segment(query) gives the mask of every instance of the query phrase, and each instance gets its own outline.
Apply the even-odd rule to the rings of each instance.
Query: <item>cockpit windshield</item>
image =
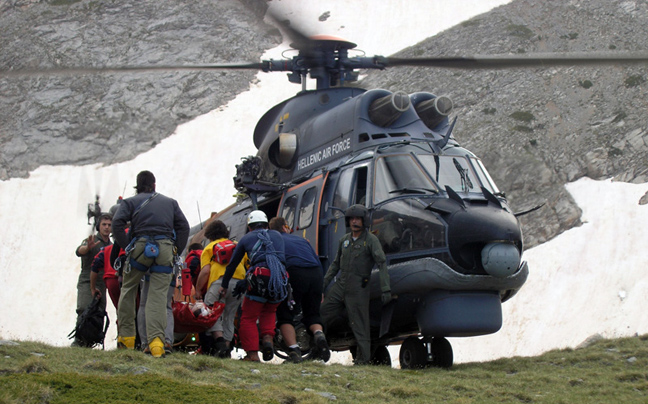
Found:
[[[492,180],[481,163],[477,158],[471,158],[474,164],[470,164],[468,158],[462,156],[444,155],[417,155],[417,157],[426,170],[437,184],[443,189],[448,186],[458,193],[475,192],[480,192],[480,186],[484,187],[493,193],[499,192]]]
[[[393,198],[402,194],[433,194],[438,192],[438,189],[432,182],[412,155],[406,154],[390,155],[378,158],[375,167],[375,175],[374,204]]]
[[[404,194],[431,195],[443,190],[448,186],[458,193],[481,192],[480,187],[484,187],[494,194],[499,192],[480,160],[476,158],[457,155],[408,154],[398,154],[382,156],[375,161],[374,191],[374,205]]]

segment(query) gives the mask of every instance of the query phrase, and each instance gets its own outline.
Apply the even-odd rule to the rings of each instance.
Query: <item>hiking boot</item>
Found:
[[[164,344],[160,338],[156,337],[154,340],[149,343],[149,347],[148,347],[150,351],[152,356],[157,358],[162,357],[164,356],[165,352],[164,348]]]
[[[135,338],[134,336],[130,337],[125,337],[119,336],[118,339],[117,344],[117,348],[120,349],[125,349],[134,350],[135,344]]]
[[[226,353],[228,350],[226,342],[224,338],[223,337],[220,337],[216,338],[212,346],[211,350],[211,354],[212,356],[216,356],[221,358],[226,357]]]
[[[297,348],[289,348],[288,353],[288,358],[286,359],[284,363],[301,363],[303,360],[300,348],[296,347]]]
[[[272,340],[264,340],[262,344],[262,351],[261,349],[264,361],[269,361],[273,359],[274,355],[273,344]]]
[[[165,354],[169,354],[173,353],[173,347],[169,342],[165,342],[164,347]]]
[[[329,360],[331,355],[329,347],[325,336],[323,332],[319,331],[315,333],[315,346],[316,346],[315,350],[316,354],[319,358],[325,362]]]

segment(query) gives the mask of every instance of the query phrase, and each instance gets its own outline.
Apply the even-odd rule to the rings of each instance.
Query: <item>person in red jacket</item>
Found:
[[[110,258],[114,243],[101,249],[94,258],[91,266],[90,285],[91,294],[101,296],[101,291],[97,286],[97,280],[99,276],[99,272],[103,269],[103,280],[114,307],[117,309],[120,295],[120,286],[117,272],[110,263]],[[125,254],[122,248],[119,252],[120,256]]]

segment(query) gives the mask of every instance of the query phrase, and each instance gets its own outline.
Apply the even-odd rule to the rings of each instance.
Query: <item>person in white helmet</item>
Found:
[[[288,293],[288,277],[285,267],[285,252],[283,239],[279,232],[272,230],[268,230],[268,220],[266,214],[258,209],[249,213],[247,224],[250,231],[239,241],[223,276],[219,295],[224,295],[227,291],[231,279],[238,265],[247,253],[250,263],[244,282],[245,286],[245,295],[241,308],[241,316],[239,330],[242,348],[246,351],[246,357],[242,360],[259,362],[259,331],[262,339],[263,361],[269,361],[274,357],[273,342],[275,332],[276,310],[280,302],[285,299]]]

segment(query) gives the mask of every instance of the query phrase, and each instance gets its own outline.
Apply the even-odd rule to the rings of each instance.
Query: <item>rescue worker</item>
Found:
[[[188,222],[176,201],[156,192],[155,176],[149,171],[142,171],[137,176],[136,195],[122,201],[115,215],[113,231],[117,244],[126,247],[128,257],[123,273],[122,290],[118,306],[118,348],[134,349],[136,336],[135,318],[136,312],[136,298],[140,280],[149,271],[150,279],[146,308],[146,328],[150,352],[153,357],[160,357],[164,355],[165,330],[167,323],[167,294],[172,280],[175,255],[186,247],[190,229]],[[130,221],[130,231],[126,234],[125,227]]]
[[[110,257],[115,244],[111,244],[101,249],[94,259],[91,267],[90,282],[90,289],[93,296],[97,295],[102,296],[102,290],[96,285],[99,278],[99,272],[103,270],[103,278],[104,283],[115,309],[117,310],[120,293],[120,287],[117,272],[110,263]]]
[[[295,314],[301,310],[303,315],[301,321],[314,338],[313,358],[318,358],[326,362],[330,359],[330,351],[323,330],[320,313],[323,279],[323,270],[320,260],[312,246],[306,239],[288,233],[291,229],[283,217],[275,217],[268,222],[270,229],[279,231],[284,239],[286,260],[286,269],[289,275],[289,281],[292,288],[292,302],[282,301],[277,310],[277,322],[285,343],[289,349],[288,354],[288,361],[298,363],[302,361],[302,351],[297,343],[294,322]],[[290,307],[289,303],[294,303],[294,307]]]
[[[90,287],[91,268],[94,258],[102,248],[112,244],[110,237],[112,220],[112,216],[107,213],[102,213],[98,218],[95,229],[97,233],[91,235],[80,244],[75,252],[77,256],[81,258],[81,271],[78,278],[77,289],[77,305],[76,309],[77,315],[77,325],[79,324],[80,316],[93,300],[94,295]],[[101,271],[99,278],[95,285],[102,295],[100,303],[101,310],[105,310],[106,306],[106,302],[105,293],[106,287],[103,280],[103,271]],[[80,341],[76,337],[71,346],[86,346]]]
[[[273,342],[275,331],[276,308],[287,295],[288,282],[285,264],[284,241],[278,231],[268,230],[268,220],[264,211],[256,210],[249,213],[247,222],[250,232],[243,236],[235,248],[230,262],[227,266],[222,281],[218,296],[224,296],[228,289],[231,280],[238,266],[246,254],[250,260],[250,266],[247,272],[245,281],[238,281],[247,285],[241,309],[241,314],[239,330],[242,348],[246,351],[246,357],[242,360],[260,362],[258,353],[259,349],[259,331],[262,338],[262,351],[264,361],[269,361],[274,357]]]
[[[224,296],[218,296],[221,286],[227,263],[219,263],[215,256],[214,250],[217,244],[229,241],[229,231],[224,223],[219,220],[213,220],[205,229],[204,236],[211,241],[202,251],[200,259],[201,270],[198,276],[194,298],[200,301],[203,297],[203,290],[207,289],[204,295],[204,302],[208,307],[219,301],[224,301],[225,305],[223,312],[214,325],[206,331],[205,343],[201,347],[202,352],[224,358],[230,357],[231,344],[234,334],[234,320],[241,300],[232,294],[232,290],[228,290]],[[232,278],[238,281],[244,279],[245,273],[244,258],[236,268]]]
[[[368,285],[372,269],[375,264],[379,268],[381,296],[382,304],[386,305],[392,298],[389,277],[386,264],[386,258],[379,241],[377,237],[368,231],[368,211],[363,205],[358,204],[348,207],[345,213],[346,226],[352,231],[341,238],[338,248],[337,253],[324,278],[324,291],[328,287],[332,280],[340,273],[336,281],[326,295],[321,307],[321,313],[325,324],[330,325],[335,318],[346,308],[348,315],[348,321],[356,340],[357,346],[355,364],[369,364],[371,357],[371,345],[369,315],[370,289]]]

